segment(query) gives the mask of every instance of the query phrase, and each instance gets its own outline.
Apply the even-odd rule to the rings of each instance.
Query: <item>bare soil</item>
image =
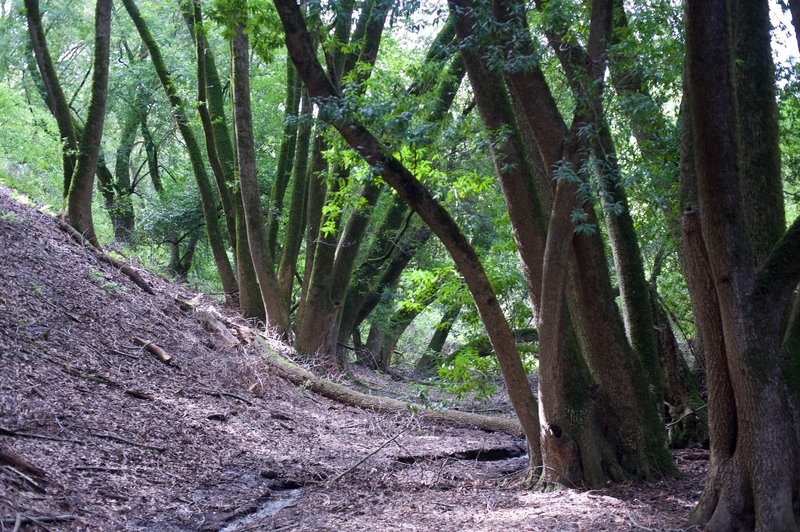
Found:
[[[247,325],[234,311],[141,269],[142,276],[154,287],[155,295],[146,294],[115,268],[99,261],[61,231],[51,217],[13,200],[8,189],[0,189],[0,530],[438,530],[680,530],[702,488],[708,457],[704,450],[686,450],[675,453],[683,479],[613,486],[598,490],[565,489],[546,493],[523,489],[518,483],[525,465],[524,442],[505,434],[440,426],[416,419],[413,412],[391,417],[332,402],[271,375],[257,344],[244,337],[232,347],[204,328],[195,309],[208,306],[242,325]],[[361,371],[358,376],[376,393],[409,394],[409,389],[394,379]],[[134,336],[157,344],[174,358],[168,366],[133,341]],[[291,355],[291,349],[274,343],[272,348]],[[192,301],[195,308],[187,308],[178,301]]]

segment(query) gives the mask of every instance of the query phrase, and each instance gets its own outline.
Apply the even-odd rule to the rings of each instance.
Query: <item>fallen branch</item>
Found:
[[[24,473],[18,469],[9,465],[1,466],[0,468],[14,473],[21,478],[26,481],[32,486],[34,490],[40,493],[44,493],[46,492],[45,488],[28,475]]]
[[[162,453],[166,451],[165,448],[153,446],[136,442],[123,437],[118,436],[110,434],[102,433],[90,433],[91,436],[121,443]]]
[[[204,324],[207,330],[219,338],[225,346],[234,346],[240,344],[239,340],[235,337],[221,320],[221,316],[211,307],[197,309],[196,313],[201,322]]]
[[[385,397],[365,394],[353,390],[345,386],[318,377],[309,371],[289,361],[275,353],[261,336],[257,336],[265,354],[265,359],[276,371],[280,376],[301,387],[338,402],[351,405],[378,412],[391,413],[405,413],[412,412],[421,418],[432,421],[460,427],[473,427],[492,432],[502,432],[517,436],[523,434],[518,420],[513,419],[482,415],[452,410],[438,410]]]
[[[336,482],[354,470],[368,459],[376,454],[381,450],[391,443],[398,439],[401,435],[408,431],[407,427],[389,439],[384,442],[379,446],[367,455],[346,470],[335,477],[331,482]]]
[[[149,294],[155,294],[153,289],[131,266],[104,253],[89,242],[74,228],[63,220],[57,219],[58,226],[69,235],[74,240],[93,253],[100,261],[111,265],[119,270],[128,277],[138,286],[144,291]]]
[[[68,522],[78,519],[78,516],[74,515],[64,515],[42,516],[33,516],[29,517],[18,514],[14,517],[4,517],[0,518],[0,522],[4,525],[25,524],[48,523]]]
[[[55,437],[35,434],[16,431],[2,427],[0,427],[0,435],[45,440],[66,443],[70,443],[85,444],[85,442],[79,440],[59,438]]]
[[[162,362],[168,365],[170,365],[172,361],[172,356],[170,355],[160,347],[153,342],[144,340],[138,337],[133,337],[134,343],[144,348],[159,359]]]
[[[24,472],[40,478],[45,478],[45,472],[41,469],[18,456],[2,449],[0,449],[0,465],[12,467],[18,472]]]

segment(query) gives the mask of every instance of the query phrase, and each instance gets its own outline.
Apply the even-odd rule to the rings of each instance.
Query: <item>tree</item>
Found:
[[[691,520],[709,530],[797,530],[800,526],[800,464],[796,450],[800,444],[800,351],[791,337],[784,341],[784,322],[794,290],[800,280],[800,218],[784,231],[780,214],[783,210],[780,183],[774,79],[769,36],[769,7],[766,1],[755,2],[688,0],[686,7],[688,89],[691,125],[683,134],[692,136],[693,158],[687,158],[686,188],[696,191],[696,200],[689,203],[683,219],[687,247],[692,248],[694,286],[707,287],[708,305],[698,316],[699,325],[716,334],[706,346],[711,454],[709,480]],[[690,182],[696,168],[696,183]]]
[[[438,202],[424,185],[367,130],[357,122],[338,117],[334,111],[341,96],[318,62],[300,10],[294,0],[276,0],[275,4],[284,28],[287,48],[293,61],[311,96],[329,104],[322,108],[324,118],[330,121],[349,145],[363,157],[403,199],[421,217],[447,248],[470,290],[485,324],[505,378],[511,400],[527,438],[531,475],[540,462],[538,407],[527,380],[511,330],[476,253],[450,215]]]
[[[290,329],[289,322],[289,309],[286,300],[281,293],[274,267],[274,261],[265,230],[256,173],[255,152],[252,129],[252,115],[250,106],[249,69],[249,40],[244,31],[244,22],[238,21],[232,43],[233,65],[232,71],[233,83],[234,115],[239,176],[244,214],[247,226],[247,237],[266,312],[267,326],[274,329],[281,336],[287,335]],[[242,0],[236,5],[242,13],[246,13],[246,2]]]
[[[458,0],[450,2],[463,57],[481,116],[492,141],[492,154],[503,191],[534,308],[539,315],[540,353],[540,398],[542,409],[543,482],[597,485],[629,476],[655,478],[674,471],[652,388],[661,385],[645,371],[644,356],[629,345],[614,299],[602,241],[596,229],[576,227],[576,219],[595,227],[598,223],[593,202],[584,192],[590,173],[608,173],[606,153],[596,156],[598,138],[593,132],[602,129],[602,58],[610,23],[610,3],[592,2],[588,52],[572,42],[565,43],[553,29],[547,32],[553,46],[566,56],[560,59],[574,88],[575,108],[571,127],[567,127],[541,69],[521,2],[473,2]],[[521,122],[533,133],[537,151],[528,151],[519,132]],[[634,244],[628,253],[627,263],[642,261]],[[498,48],[505,52],[501,63],[491,53]],[[649,306],[640,320],[647,323]],[[636,239],[629,224],[627,237]],[[607,225],[620,222],[607,218]]]
[[[216,210],[216,201],[208,178],[202,153],[195,134],[189,122],[183,101],[167,68],[159,47],[134,1],[130,0],[123,0],[124,5],[149,53],[155,69],[170,105],[175,122],[185,143],[201,199],[206,231],[223,288],[228,297],[232,297],[237,291],[237,282],[229,261],[220,230]]]

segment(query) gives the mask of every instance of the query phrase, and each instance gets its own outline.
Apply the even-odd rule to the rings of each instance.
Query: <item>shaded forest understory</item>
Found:
[[[204,328],[196,309],[213,304],[183,287],[142,271],[156,294],[145,294],[124,275],[77,245],[50,217],[13,200],[8,189],[0,188],[0,378],[0,517],[4,528],[63,530],[80,528],[118,530],[587,530],[665,529],[683,526],[702,489],[707,463],[707,450],[682,450],[675,456],[683,479],[583,491],[567,489],[545,493],[521,489],[519,482],[526,465],[523,442],[505,434],[441,426],[418,419],[413,413],[389,416],[335,403],[276,377],[265,364],[258,343],[242,341],[233,347]],[[359,375],[377,392],[405,388],[385,375]],[[154,342],[174,358],[167,366],[134,341],[135,337]],[[216,309],[236,322],[233,311]],[[197,305],[188,309],[179,302],[190,300]]]

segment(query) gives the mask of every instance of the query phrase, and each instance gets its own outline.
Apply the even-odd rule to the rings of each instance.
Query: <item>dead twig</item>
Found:
[[[408,427],[402,430],[389,439],[384,442],[379,446],[348,469],[336,476],[331,482],[336,482],[345,476],[350,473],[367,460],[376,454],[381,450],[399,438],[403,434],[409,430]]]
[[[0,427],[0,435],[20,437],[67,443],[72,443],[85,444],[85,442],[80,440],[68,439],[22,432]]]
[[[91,436],[121,443],[162,453],[166,451],[166,448],[158,447],[140,443],[130,440],[129,439],[111,434],[101,433],[90,433]]]
[[[207,395],[214,396],[223,397],[228,397],[239,400],[250,406],[254,406],[253,402],[245,398],[233,393],[217,390],[208,389],[202,388],[198,388],[198,391]]]
[[[700,410],[702,410],[709,405],[705,404],[695,409],[692,409],[688,412],[680,417],[676,420],[667,424],[665,428],[669,428],[678,424],[684,419],[692,415],[696,415]]]
[[[78,519],[78,516],[66,514],[66,515],[29,516],[22,516],[18,513],[13,517],[0,517],[0,522],[4,525],[26,524],[47,523],[56,523],[72,521]]]
[[[0,466],[0,468],[15,474],[20,477],[33,487],[36,492],[42,493],[46,492],[45,488],[28,475],[27,475],[15,467],[10,465],[6,465],[4,466]]]

